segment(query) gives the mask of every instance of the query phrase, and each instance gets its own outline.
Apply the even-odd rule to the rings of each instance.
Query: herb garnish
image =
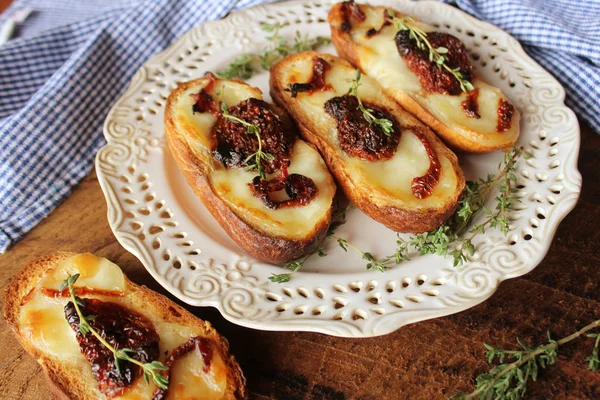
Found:
[[[452,69],[447,63],[448,59],[445,55],[450,51],[444,47],[440,47],[434,48],[428,39],[427,33],[417,26],[413,25],[414,21],[412,17],[408,16],[401,19],[395,16],[394,10],[388,10],[388,14],[398,31],[409,31],[409,38],[415,41],[418,48],[429,52],[429,60],[435,63],[439,69],[443,69],[453,75],[455,79],[459,82],[461,90],[464,92],[470,91],[474,89],[472,83],[465,79],[461,72],[459,67]]]
[[[325,45],[330,43],[330,39],[318,35],[315,39],[309,39],[308,36],[301,36],[300,32],[296,31],[293,44],[291,45],[279,34],[279,30],[284,26],[278,22],[274,25],[268,24],[262,24],[263,31],[274,34],[266,37],[275,47],[265,49],[263,54],[259,55],[260,64],[267,71],[271,66],[284,57],[290,54],[312,50],[318,46]]]
[[[120,376],[121,373],[119,363],[121,360],[133,363],[142,368],[146,384],[151,376],[156,385],[161,388],[167,390],[169,382],[168,378],[158,371],[164,371],[169,370],[164,364],[157,360],[147,363],[143,363],[129,356],[129,354],[138,352],[130,348],[124,348],[117,350],[104,339],[90,324],[96,317],[92,315],[84,316],[79,307],[84,305],[83,300],[76,295],[76,290],[73,286],[81,274],[70,275],[62,282],[59,288],[61,292],[68,288],[75,310],[79,318],[79,327],[80,333],[84,336],[90,333],[105,347],[112,352],[115,360],[115,365]]]
[[[268,278],[271,282],[278,283],[284,283],[289,282],[294,272],[298,271],[299,269],[303,267],[306,261],[316,254],[318,254],[321,258],[327,255],[322,247],[326,239],[333,236],[337,228],[346,222],[346,212],[350,205],[340,206],[338,201],[336,205],[335,210],[332,216],[332,222],[329,227],[326,235],[320,241],[316,249],[304,257],[286,264],[283,268],[291,270],[291,273],[273,274]]]
[[[275,159],[273,155],[262,150],[262,139],[260,135],[260,128],[256,125],[250,123],[236,116],[229,114],[227,106],[225,102],[221,102],[221,109],[223,117],[241,124],[247,127],[247,133],[257,136],[258,146],[256,152],[247,157],[243,162],[247,164],[244,168],[244,170],[250,170],[257,169],[261,179],[266,179],[266,174],[262,162],[263,160],[267,161],[272,161]],[[249,162],[253,160],[253,162]]]
[[[393,123],[391,120],[384,118],[376,118],[373,114],[373,110],[369,108],[365,108],[358,94],[358,87],[360,86],[361,72],[359,69],[356,69],[356,76],[354,80],[352,80],[352,84],[347,93],[352,95],[357,98],[359,109],[363,113],[363,117],[370,125],[374,125],[379,126],[381,130],[386,136],[390,136],[393,131]]]
[[[512,210],[515,204],[521,202],[516,196],[517,190],[515,186],[517,179],[515,173],[516,163],[521,156],[529,159],[529,155],[521,148],[513,148],[507,152],[497,168],[501,171],[496,175],[488,174],[486,178],[476,182],[468,181],[456,211],[447,221],[434,231],[422,233],[405,240],[398,235],[395,253],[377,260],[370,252],[362,250],[345,239],[334,235],[335,229],[345,222],[345,207],[343,211],[343,222],[333,222],[327,234],[324,239],[331,237],[337,241],[339,246],[345,250],[351,248],[362,254],[362,259],[367,261],[366,266],[368,270],[373,269],[382,272],[389,269],[388,265],[392,262],[396,264],[410,260],[408,253],[411,248],[417,251],[419,255],[434,254],[444,256],[451,256],[455,267],[467,261],[467,257],[474,255],[475,249],[473,241],[477,235],[482,234],[489,228],[498,228],[506,235],[509,229],[509,223],[508,212]],[[288,282],[294,272],[301,268],[307,260],[315,254],[324,255],[322,248],[322,241],[319,245],[318,249],[303,258],[287,264],[283,268],[290,269],[292,273],[284,274],[273,274],[269,279],[273,282],[281,283]],[[493,189],[498,190],[495,209],[490,209],[485,205],[489,195]],[[481,211],[485,212],[486,216],[485,220],[468,229],[474,217]],[[464,239],[459,238],[467,230],[470,235]]]
[[[465,400],[474,398],[485,399],[520,399],[526,392],[529,379],[535,381],[538,376],[539,369],[544,369],[557,361],[558,347],[580,337],[587,332],[600,326],[600,320],[596,320],[578,331],[560,340],[553,340],[548,332],[548,343],[535,347],[530,347],[520,339],[516,339],[523,350],[504,350],[485,344],[487,360],[491,364],[496,357],[500,364],[494,366],[489,372],[477,376],[476,381],[477,386],[475,391],[469,394],[458,393],[451,397]],[[593,333],[586,336],[596,339],[591,356],[585,360],[589,362],[588,369],[595,372],[600,369],[599,351],[600,333]],[[504,364],[504,358],[513,358],[515,362]]]
[[[380,261],[374,258],[374,256],[369,252],[365,252],[356,246],[352,244],[345,239],[332,235],[331,237],[337,241],[339,245],[343,250],[347,252],[347,248],[349,247],[362,254],[362,259],[368,261],[366,266],[367,270],[373,269],[378,271],[383,272],[389,268]]]
[[[232,78],[248,79],[252,77],[254,73],[254,71],[251,65],[254,59],[253,55],[245,54],[234,59],[232,63],[223,71],[219,73],[215,73],[216,76],[222,79],[234,79]]]
[[[312,50],[320,46],[330,43],[330,39],[320,36],[310,40],[307,36],[303,36],[297,30],[293,45],[289,43],[280,35],[279,30],[284,25],[278,24],[262,24],[262,31],[273,34],[267,37],[270,43],[260,55],[245,54],[236,58],[224,71],[214,74],[221,79],[231,79],[235,78],[248,79],[254,75],[257,71],[253,66],[257,61],[263,69],[267,70],[274,64],[282,58],[289,54],[305,51]]]
[[[512,210],[515,204],[521,202],[516,196],[517,190],[515,186],[517,179],[514,172],[518,158],[522,155],[526,158],[530,157],[522,148],[513,148],[506,153],[503,160],[498,167],[500,171],[498,175],[488,174],[486,178],[476,182],[468,181],[457,209],[448,221],[435,230],[416,235],[406,241],[398,236],[396,253],[380,260],[383,264],[392,260],[398,263],[409,259],[407,255],[409,248],[414,248],[420,255],[433,254],[452,257],[454,266],[458,266],[467,260],[467,256],[473,256],[475,249],[473,239],[479,234],[483,234],[489,228],[499,228],[505,236],[509,229],[509,219],[507,213]],[[499,193],[495,198],[496,206],[494,210],[487,208],[485,204],[492,189],[497,189]],[[469,229],[470,222],[482,210],[487,215],[485,220]],[[460,235],[467,230],[471,234],[466,238],[461,240]]]

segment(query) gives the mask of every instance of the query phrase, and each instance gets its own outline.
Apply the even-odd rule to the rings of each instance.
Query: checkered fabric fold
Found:
[[[109,108],[124,91],[136,70],[152,55],[158,53],[191,28],[207,20],[221,18],[233,9],[252,6],[269,0],[60,0],[15,0],[12,6],[0,16],[0,26],[16,11],[29,7],[36,11],[21,28],[19,37],[0,47],[0,253],[4,251],[50,213],[92,169],[95,154],[104,143],[102,125]],[[457,0],[458,6],[480,19],[487,20],[512,33],[541,65],[554,74],[567,90],[567,103],[596,130],[600,132],[600,68],[600,0],[573,1],[569,0]]]
[[[597,132],[600,132],[600,0],[444,0],[447,2],[456,3],[460,8],[479,19],[490,22],[506,31],[520,41],[526,52],[555,77],[565,88],[567,94],[566,104],[571,108]]]

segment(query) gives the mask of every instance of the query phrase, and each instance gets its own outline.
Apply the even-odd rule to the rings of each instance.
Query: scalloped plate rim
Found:
[[[311,323],[302,323],[310,318],[301,315],[294,324],[287,320],[254,321],[246,318],[237,318],[225,312],[220,302],[208,305],[218,309],[223,317],[230,322],[254,329],[274,331],[308,331],[344,337],[369,337],[387,334],[405,325],[429,319],[450,315],[481,304],[494,294],[502,281],[525,275],[537,267],[547,254],[561,222],[577,204],[581,189],[581,175],[577,167],[581,141],[580,130],[575,113],[564,104],[566,92],[557,80],[534,60],[528,56],[519,42],[506,32],[492,24],[478,19],[446,4],[428,0],[419,3],[433,4],[437,7],[449,7],[466,19],[481,26],[486,26],[495,33],[500,32],[516,45],[514,49],[519,55],[551,78],[553,86],[559,89],[562,109],[575,116],[576,139],[571,150],[573,155],[567,159],[571,165],[566,168],[578,181],[578,191],[571,193],[570,199],[561,201],[559,213],[554,209],[552,218],[547,221],[548,225],[547,240],[538,242],[541,246],[528,265],[512,273],[500,275],[491,289],[478,296],[457,305],[431,311],[413,310],[425,314],[404,320],[400,325],[376,332],[361,331],[349,321],[340,321],[351,328],[346,331],[332,329],[327,327],[333,321],[327,320],[313,319]],[[171,284],[158,271],[152,263],[135,248],[119,228],[111,223],[111,230],[121,245],[140,260],[152,277],[171,294],[187,304],[197,307],[207,306],[206,300],[189,298],[183,292],[171,290]],[[103,132],[108,142],[98,153],[95,164],[99,182],[106,199],[108,208],[107,215],[116,210],[120,205],[113,204],[110,198],[110,187],[101,167],[100,153],[112,143],[106,129],[110,118],[106,118]],[[180,43],[186,40],[187,36],[199,26],[196,26],[177,39],[166,49],[147,60],[134,76],[144,70],[147,65],[154,64]],[[309,3],[301,0],[255,6],[254,10],[265,9],[286,8],[291,5]],[[110,116],[118,106],[122,98],[133,95],[131,91],[134,82],[133,78],[127,89],[112,107],[108,115]],[[209,21],[202,25],[213,24],[217,25],[248,11],[241,10],[233,12],[222,20]],[[337,275],[332,273],[321,273],[320,277],[328,277]],[[390,317],[397,313],[389,313]]]

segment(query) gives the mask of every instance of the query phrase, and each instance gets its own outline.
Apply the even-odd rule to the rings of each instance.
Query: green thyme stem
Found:
[[[76,297],[75,290],[73,284],[79,276],[79,274],[72,276],[71,276],[66,280],[71,299],[79,319],[80,323],[80,332],[84,335],[86,334],[82,332],[81,325],[86,326],[83,330],[91,332],[96,339],[105,347],[112,352],[115,359],[115,364],[118,370],[118,359],[130,362],[141,367],[145,374],[151,375],[156,385],[163,389],[168,389],[168,378],[156,372],[158,370],[168,370],[163,364],[156,361],[149,364],[143,363],[127,355],[126,351],[123,349],[120,351],[116,349],[97,332],[89,323],[79,307],[79,301],[82,301]]]
[[[410,24],[415,20],[411,17],[407,17],[400,19],[396,17],[393,10],[387,10],[393,22],[398,30],[409,31],[410,35],[409,37],[414,40],[419,48],[423,50],[427,47],[430,61],[434,62],[438,67],[444,69],[453,76],[459,83],[462,91],[466,92],[474,89],[472,83],[465,79],[460,71],[460,68],[453,69],[447,64],[448,58],[443,55],[448,53],[448,49],[444,47],[435,48],[428,39],[426,32],[419,28]]]
[[[228,119],[232,120],[250,128],[256,128],[256,126],[240,118],[235,116],[228,113],[225,104],[225,108],[223,111],[223,116]],[[224,104],[226,103],[221,103]]]
[[[393,122],[386,118],[376,118],[374,114],[372,109],[365,107],[360,98],[358,94],[358,88],[360,85],[361,73],[360,69],[356,69],[356,76],[354,80],[352,80],[352,84],[347,93],[353,95],[357,100],[359,108],[363,115],[363,118],[371,125],[377,125],[386,136],[390,136],[393,130]]]
[[[72,285],[68,285],[70,296],[73,303],[81,324],[86,325],[88,330],[107,348],[114,354],[118,351],[100,335],[87,321],[79,307],[78,302],[75,297],[74,287]],[[141,363],[137,365],[143,366]]]
[[[344,245],[349,247],[353,249],[362,254],[364,253],[361,249],[349,242],[345,239],[339,237],[335,235],[331,235],[330,237],[335,240],[339,243],[343,243]]]
[[[522,154],[526,159],[528,154],[523,152],[523,148],[513,148],[506,154],[498,167],[498,175],[488,174],[487,178],[474,182],[468,181],[455,212],[445,223],[433,231],[415,235],[408,239],[398,237],[396,252],[392,255],[380,259],[379,263],[386,264],[394,260],[396,264],[409,259],[407,255],[410,248],[417,250],[420,255],[433,254],[453,257],[455,267],[466,261],[468,255],[474,255],[475,248],[471,241],[479,234],[485,232],[486,228],[500,228],[503,234],[508,234],[509,222],[507,214],[519,200],[516,196],[513,186],[517,179],[514,173],[517,160]],[[486,206],[490,192],[495,188],[500,192],[496,198],[497,202],[495,211],[489,210]],[[487,213],[484,221],[471,227],[472,220],[483,210]],[[468,238],[461,239],[461,235],[467,230],[469,230]]]
[[[326,235],[322,237],[316,249],[304,257],[288,263],[283,268],[290,270],[290,273],[278,274],[273,274],[268,278],[271,282],[278,283],[284,283],[289,282],[293,274],[294,273],[303,267],[307,260],[317,254],[322,257],[327,255],[323,249],[323,245],[327,238],[331,237],[337,228],[346,222],[346,212],[350,205],[342,207],[336,202],[335,210],[332,216],[332,221]]]
[[[274,25],[268,24],[262,24],[261,28],[264,32],[273,34],[265,38],[271,43],[263,49],[261,54],[245,54],[234,59],[230,65],[224,70],[215,74],[218,77],[224,79],[231,79],[235,78],[248,79],[258,72],[253,66],[253,64],[259,64],[262,69],[267,70],[275,63],[286,55],[314,49],[322,45],[330,43],[330,39],[320,36],[310,39],[306,36],[301,36],[298,30],[292,45],[279,34],[279,29],[283,26],[278,23]]]
[[[381,260],[375,259],[371,252],[366,252],[349,242],[345,239],[339,237],[332,234],[330,237],[336,240],[341,248],[345,251],[347,251],[347,246],[355,250],[361,254],[363,260],[367,261],[366,267],[368,271],[369,270],[374,269],[380,272],[383,272],[389,269]]]
[[[321,250],[321,246],[325,238],[323,238],[319,244],[317,249],[314,250],[310,253],[302,258],[288,263],[283,268],[290,270],[292,272],[280,274],[273,274],[268,278],[271,282],[278,283],[286,283],[290,281],[294,273],[304,266],[307,260],[317,253]]]
[[[589,331],[600,326],[600,320],[596,320],[570,335],[555,342],[539,347],[521,359],[509,364],[502,370],[493,376],[491,380],[487,384],[483,385],[473,392],[463,397],[465,399],[473,399],[483,393],[486,393],[493,388],[496,382],[511,371],[521,367],[541,354],[545,353],[549,350],[554,350],[559,346],[567,343],[579,337]],[[520,354],[520,351],[504,351],[505,354]]]
[[[254,164],[247,164],[246,169],[251,169],[255,168],[257,169],[261,179],[266,179],[266,174],[262,165],[262,159],[269,161],[274,160],[274,156],[269,153],[263,152],[262,140],[259,127],[231,114],[228,113],[226,103],[221,102],[221,109],[223,117],[246,126],[248,134],[253,134],[257,137],[258,147],[257,151],[249,156],[243,161],[246,163],[254,157]],[[222,97],[222,90],[221,95]]]
[[[514,151],[510,159],[506,162],[504,167],[492,181],[484,186],[480,192],[481,198],[481,204],[478,204],[479,208],[476,212],[472,213],[456,230],[456,234],[459,235],[464,231],[475,216],[481,209],[486,202],[491,191],[500,181],[502,179],[506,179],[509,172],[514,166],[514,164],[521,155],[524,149],[521,147]],[[510,190],[510,186],[507,182],[504,194],[507,196]],[[490,218],[480,225],[486,226],[494,219]],[[470,241],[477,236],[477,232],[473,232],[475,233],[467,240]]]

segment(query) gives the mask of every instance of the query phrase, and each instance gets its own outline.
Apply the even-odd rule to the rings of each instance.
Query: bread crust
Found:
[[[60,398],[82,400],[92,400],[97,399],[88,385],[81,379],[79,369],[58,362],[37,349],[24,337],[19,324],[21,305],[24,297],[34,289],[37,284],[46,274],[50,270],[63,260],[78,254],[68,252],[59,252],[29,262],[21,271],[14,275],[4,294],[4,318],[25,350],[36,359],[43,369],[51,384],[53,389]],[[139,286],[132,282],[124,275],[126,287],[129,294],[142,300],[147,304],[153,304],[155,310],[165,322],[181,324],[201,331],[203,337],[209,338],[214,343],[215,351],[219,353],[227,368],[227,377],[228,385],[224,399],[242,399],[246,397],[245,385],[246,380],[235,358],[229,354],[229,342],[213,328],[210,323],[199,319],[182,307],[163,296],[143,286]]]
[[[307,128],[307,119],[296,108],[292,103],[287,101],[285,91],[280,78],[287,63],[301,57],[312,58],[317,56],[329,61],[340,62],[346,65],[351,66],[348,62],[331,55],[312,52],[305,52],[287,56],[271,68],[270,87],[270,93],[276,104],[286,108],[289,114],[296,120],[303,138],[316,146],[344,193],[353,204],[367,215],[391,229],[397,232],[418,233],[434,230],[450,217],[455,210],[465,185],[464,175],[458,164],[458,160],[455,154],[450,150],[437,138],[435,134],[413,117],[406,115],[413,125],[421,126],[423,132],[430,143],[435,143],[437,152],[441,152],[450,162],[457,175],[457,188],[452,196],[443,207],[423,209],[403,209],[393,206],[381,206],[370,200],[371,193],[369,188],[355,185],[350,173],[344,166],[344,162],[336,150],[316,133]]]
[[[393,98],[404,108],[437,133],[449,147],[455,150],[473,153],[486,153],[514,146],[518,138],[518,134],[511,140],[506,141],[499,145],[488,145],[480,141],[482,134],[466,128],[459,130],[453,129],[437,119],[434,115],[415,100],[410,95],[400,91],[392,91],[384,88],[387,94]],[[331,40],[339,56],[348,61],[362,72],[369,75],[362,64],[359,56],[358,45],[352,41],[350,31],[344,32],[339,27],[344,18],[340,2],[331,7],[327,20],[331,29]],[[520,113],[515,108],[511,123],[519,126],[520,120]],[[478,74],[472,74],[479,79],[484,81]],[[397,16],[402,14],[396,11]],[[374,7],[383,9],[385,7]]]
[[[193,152],[182,138],[176,127],[173,107],[179,95],[205,78],[186,82],[181,84],[172,92],[167,101],[165,109],[165,130],[168,146],[179,168],[196,195],[229,236],[251,256],[259,260],[275,264],[283,264],[299,258],[315,249],[319,241],[326,232],[331,220],[332,206],[324,217],[316,223],[312,232],[303,240],[298,240],[282,237],[271,236],[248,224],[232,211],[214,192],[208,178],[208,169],[204,164]]]

